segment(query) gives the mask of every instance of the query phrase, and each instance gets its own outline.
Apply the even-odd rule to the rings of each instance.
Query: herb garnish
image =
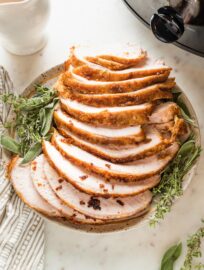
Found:
[[[15,96],[14,94],[7,94],[1,96],[3,102],[11,105],[15,114],[15,118],[11,123],[6,123],[5,127],[15,129],[16,135],[16,140],[15,140],[9,136],[1,135],[0,140],[1,145],[12,152],[20,155],[23,159],[22,163],[26,163],[32,160],[41,153],[41,142],[43,138],[48,139],[51,137],[51,132],[52,120],[53,112],[55,107],[58,102],[58,99],[55,91],[44,86],[36,85],[36,93],[33,97],[29,98]]]
[[[176,260],[177,260],[181,253],[182,249],[182,243],[177,244],[179,245],[175,245],[171,247],[167,250],[163,256],[161,263],[161,265],[160,270],[173,270],[173,267]]]
[[[183,265],[180,270],[192,270],[196,269],[199,270],[204,269],[204,264],[200,262],[197,263],[194,259],[197,258],[201,258],[202,254],[201,249],[201,241],[203,237],[204,239],[204,227],[201,227],[193,234],[187,239],[187,253],[186,253]],[[182,250],[182,243],[179,244],[171,247],[165,252],[165,253],[162,258],[160,270],[173,270],[173,265],[176,260],[180,255]]]
[[[186,174],[191,168],[200,154],[201,149],[198,145],[197,147],[194,138],[189,138],[181,147],[173,161],[169,165],[162,174],[160,183],[157,187],[153,188],[153,194],[155,197],[156,204],[156,208],[154,216],[150,220],[150,225],[155,226],[159,221],[159,220],[163,219],[165,214],[171,210],[172,205],[175,198],[182,195],[183,191],[182,186],[183,178]]]
[[[204,264],[200,262],[197,264],[195,263],[194,265],[194,258],[198,258],[202,256],[201,247],[201,239],[204,238],[204,227],[201,227],[192,235],[187,239],[187,253],[184,262],[183,267],[180,269],[183,270],[202,269],[204,269]]]

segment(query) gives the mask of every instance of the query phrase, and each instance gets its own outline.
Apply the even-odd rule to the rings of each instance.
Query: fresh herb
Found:
[[[12,94],[2,95],[1,98],[4,103],[12,105],[13,110],[15,113],[15,118],[11,123],[6,123],[5,127],[15,129],[16,135],[16,141],[9,136],[1,135],[1,145],[12,152],[18,154],[25,159],[21,162],[26,163],[32,160],[41,153],[41,143],[43,138],[49,139],[51,135],[52,120],[54,109],[57,103],[58,103],[58,99],[55,91],[44,86],[36,85],[36,93],[32,98],[19,97]]]
[[[161,265],[160,270],[173,270],[173,267],[176,260],[177,260],[181,253],[182,249],[182,243],[177,244],[179,245],[175,245],[171,247],[167,250],[163,256],[161,263]]]
[[[194,261],[195,258],[199,258],[202,256],[201,247],[201,241],[203,237],[204,239],[204,227],[201,227],[192,235],[188,238],[187,243],[187,253],[184,262],[183,267],[180,269],[183,270],[202,269],[204,269],[204,264],[200,262],[196,264]]]
[[[201,148],[196,145],[194,138],[189,138],[181,147],[177,155],[173,161],[169,165],[162,174],[160,183],[157,187],[153,188],[153,195],[155,198],[156,204],[156,208],[154,216],[150,220],[150,226],[154,226],[162,219],[163,219],[166,213],[170,212],[173,202],[176,198],[182,195],[183,191],[182,186],[183,178],[192,167],[200,154]]]
[[[179,106],[182,116],[187,123],[193,126],[197,126],[195,124],[195,120],[191,118],[191,116],[187,106],[186,105],[183,101],[182,98],[182,92],[180,92],[175,89],[174,89],[172,93],[173,95],[173,101]]]
[[[8,136],[5,135],[1,135],[0,140],[0,144],[6,149],[14,153],[19,154],[20,150],[20,146],[18,142],[17,142],[12,138]]]

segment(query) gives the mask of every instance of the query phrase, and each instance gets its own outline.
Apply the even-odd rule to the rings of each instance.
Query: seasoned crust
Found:
[[[152,111],[154,107],[153,103],[148,103],[140,108],[139,105],[134,105],[137,106],[133,108],[129,107],[129,109],[114,112],[107,108],[98,112],[94,113],[90,112],[86,112],[79,108],[79,106],[70,106],[70,104],[68,104],[69,99],[60,99],[61,104],[61,108],[76,119],[82,122],[97,126],[104,126],[114,128],[126,127],[135,125],[139,125],[143,124],[148,123],[149,119],[150,118],[148,118]]]
[[[121,191],[121,186],[123,183],[119,183],[116,181],[112,181],[114,180],[107,181],[102,179],[98,182],[105,188],[100,187],[100,185],[97,189],[96,186],[94,188],[91,184],[87,184],[86,185],[87,181],[86,179],[80,181],[76,181],[68,174],[63,173],[63,171],[53,162],[52,158],[47,151],[47,150],[44,143],[43,150],[45,155],[51,167],[64,179],[72,185],[78,190],[82,192],[84,192],[90,195],[103,197],[106,198],[112,197],[115,198],[119,197],[123,198],[137,195],[146,191],[147,190],[152,188],[158,184],[160,180],[160,178],[157,174],[153,177],[149,178],[139,181],[136,183],[128,183],[130,189],[128,191],[126,190]],[[82,182],[85,181],[84,183]],[[120,193],[119,191],[120,188]]]
[[[118,150],[118,156],[113,156],[109,153],[104,150],[104,152],[93,145],[88,144],[84,141],[73,137],[71,133],[66,132],[66,130],[62,128],[59,127],[58,130],[64,137],[66,137],[68,142],[73,144],[86,151],[94,155],[104,159],[113,163],[118,163],[120,164],[130,162],[150,156],[161,151],[170,145],[171,142],[169,142],[165,140],[159,135],[161,138],[161,142],[149,148],[144,150],[139,153],[126,155],[121,157],[120,154],[120,147]],[[132,145],[132,148],[137,146],[139,144],[134,144],[136,145]],[[148,141],[144,141],[144,143],[148,143]]]
[[[134,69],[136,70],[131,70],[127,72],[116,72],[100,68],[97,68],[87,64],[83,65],[73,69],[73,73],[82,77],[86,78],[87,80],[104,81],[104,82],[129,80],[130,79],[139,78],[154,75],[162,74],[166,71],[171,71],[171,68],[166,66],[153,67],[148,69],[140,68]]]
[[[107,167],[107,169],[104,168],[100,166],[96,165],[89,161],[88,160],[86,161],[79,157],[74,156],[71,152],[65,151],[63,147],[61,147],[55,138],[55,134],[52,139],[52,142],[54,145],[62,155],[68,159],[73,163],[78,166],[82,167],[86,170],[90,172],[95,173],[102,176],[103,177],[108,180],[113,179],[118,180],[116,181],[131,182],[142,180],[148,178],[161,172],[166,166],[169,162],[169,161],[173,159],[176,154],[178,150],[178,144],[174,144],[174,149],[172,154],[168,147],[167,149],[166,149],[162,152],[156,155],[155,156],[156,160],[161,158],[161,154],[163,160],[165,157],[165,162],[158,168],[151,172],[144,172],[143,174],[124,172],[120,172]]]
[[[66,128],[74,134],[80,137],[81,138],[86,140],[95,144],[110,145],[126,145],[135,144],[144,140],[145,139],[145,135],[143,129],[140,130],[140,132],[132,135],[124,136],[112,137],[104,136],[88,132],[79,128],[72,124],[74,123],[68,121],[64,121],[61,119],[56,111],[55,113],[54,111],[54,117],[55,123],[56,123],[59,130],[60,130],[60,127],[64,127]],[[68,135],[64,134],[62,134],[66,137]]]
[[[64,85],[68,87],[74,91],[85,94],[101,94],[110,93],[108,94],[115,93],[125,93],[135,91],[140,89],[151,85],[155,83],[162,82],[166,81],[168,77],[170,72],[166,71],[162,74],[147,76],[143,78],[139,78],[122,81],[114,82],[97,82],[97,81],[94,83],[87,80],[87,82],[78,80],[72,77],[74,76],[68,71],[62,74],[62,80]]]
[[[81,94],[74,91],[63,85],[62,81],[60,77],[54,87],[58,92],[60,97],[66,98],[70,98],[78,101],[84,104],[97,107],[102,107],[106,106],[110,107],[119,106],[128,106],[141,104],[146,102],[150,102],[161,99],[172,99],[172,95],[171,90],[175,85],[174,79],[169,79],[165,82],[156,84],[140,90],[128,93],[110,94],[94,94],[96,95],[90,94]]]

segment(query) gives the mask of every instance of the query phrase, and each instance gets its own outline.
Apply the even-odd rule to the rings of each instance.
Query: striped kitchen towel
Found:
[[[42,270],[44,265],[44,224],[42,218],[23,203],[15,193],[10,182],[5,177],[5,165],[3,161],[5,160],[5,154],[0,148],[0,156],[1,164],[0,171],[0,270]],[[0,94],[9,93],[13,92],[13,86],[8,74],[3,67],[0,66]],[[0,132],[1,134],[4,130],[3,126],[6,121],[9,114],[10,108],[0,101]]]

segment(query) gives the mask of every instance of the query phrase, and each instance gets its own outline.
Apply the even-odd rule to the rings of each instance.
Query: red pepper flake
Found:
[[[119,204],[119,205],[124,206],[124,202],[122,202],[122,201],[118,199],[118,200],[115,201]]]
[[[62,189],[62,185],[61,185],[57,187],[56,190],[57,191]]]
[[[100,188],[104,188],[104,184],[100,184],[99,186]]]
[[[61,183],[65,180],[64,179],[60,179],[62,178],[58,179],[58,182]]]
[[[78,177],[82,180],[86,180],[88,177],[88,175],[85,175]]]
[[[105,164],[105,165],[109,170],[111,167],[111,165],[109,164]]]
[[[88,202],[88,207],[93,207],[94,210],[101,210],[100,201],[99,199],[95,198],[92,196]]]
[[[85,202],[82,200],[80,200],[80,205],[85,205]]]

